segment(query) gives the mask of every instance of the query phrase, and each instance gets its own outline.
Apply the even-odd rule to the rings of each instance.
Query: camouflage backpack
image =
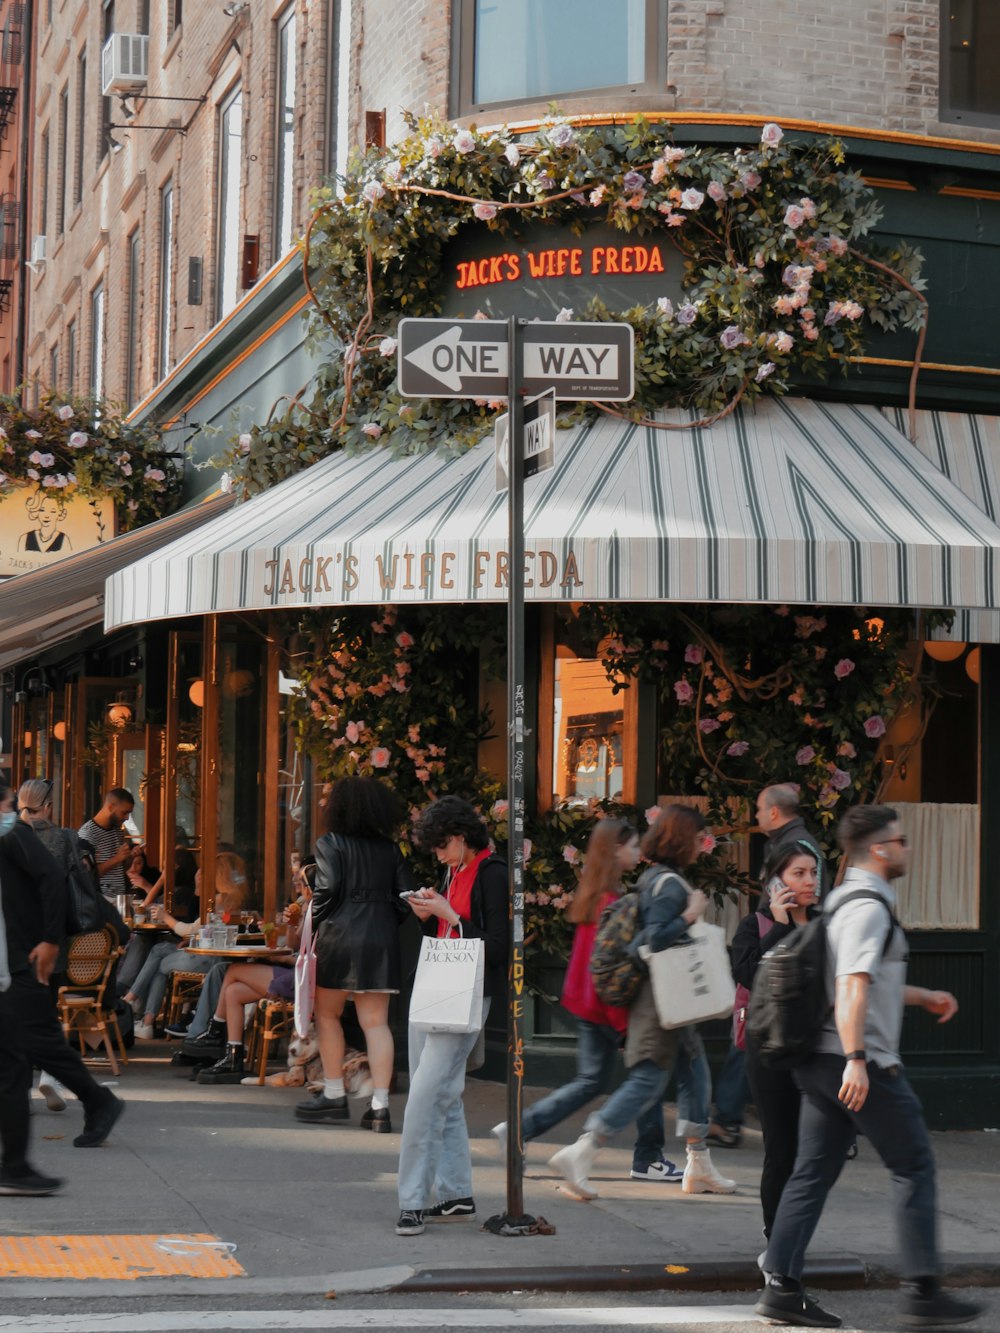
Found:
[[[631,1004],[647,974],[646,964],[638,957],[637,939],[643,929],[642,890],[627,893],[604,910],[597,927],[590,963],[590,971],[595,993],[602,1002],[613,1006],[626,1007]]]

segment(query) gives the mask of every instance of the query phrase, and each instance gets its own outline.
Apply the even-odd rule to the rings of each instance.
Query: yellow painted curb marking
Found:
[[[105,1279],[132,1280],[144,1277],[175,1276],[213,1278],[242,1277],[246,1273],[230,1252],[236,1247],[210,1234],[178,1234],[167,1235],[86,1235],[22,1237],[0,1236],[0,1278]]]

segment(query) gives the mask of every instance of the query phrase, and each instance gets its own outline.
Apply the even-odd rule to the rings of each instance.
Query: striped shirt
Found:
[[[114,857],[125,842],[125,836],[120,828],[103,828],[91,818],[78,830],[78,836],[94,848],[96,861],[99,866]],[[100,885],[103,895],[111,897],[128,890],[129,885],[124,868],[121,864],[108,870],[101,876]]]

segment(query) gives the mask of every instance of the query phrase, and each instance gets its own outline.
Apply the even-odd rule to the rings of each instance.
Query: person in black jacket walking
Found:
[[[307,1122],[349,1120],[349,1111],[343,1080],[345,1041],[341,1019],[348,997],[352,997],[363,1034],[374,1087],[371,1105],[362,1118],[361,1127],[380,1133],[392,1132],[388,1098],[394,1058],[394,1043],[388,1020],[390,996],[399,992],[401,981],[400,921],[406,910],[400,894],[415,887],[412,874],[393,838],[403,819],[403,806],[388,785],[374,778],[351,777],[338,780],[331,789],[326,806],[327,833],[316,842],[316,878],[311,907],[316,943],[315,1019],[324,1073],[324,1092],[297,1105],[295,1118]]]
[[[416,1236],[424,1231],[425,1221],[449,1221],[475,1218],[469,1145],[462,1098],[468,1057],[480,1033],[445,1033],[420,1031],[411,1025],[409,1032],[409,1089],[401,1142],[398,1187],[400,1214],[395,1231],[402,1236]],[[506,863],[491,851],[487,828],[470,804],[457,797],[447,795],[424,810],[417,821],[416,836],[422,847],[433,851],[446,870],[442,893],[426,887],[407,900],[426,933],[446,937],[458,928],[464,937],[484,940],[484,977],[483,1024],[492,1003],[499,1010],[506,1000],[508,959],[508,880]]]
[[[819,912],[816,906],[818,887],[818,862],[815,853],[794,844],[775,865],[773,876],[765,888],[768,901],[740,921],[731,945],[732,969],[736,982],[750,992],[762,956]],[[748,1033],[746,1036],[747,1075],[762,1129],[764,1144],[764,1159],[760,1187],[764,1237],[768,1239],[784,1185],[790,1177],[796,1157],[801,1094],[790,1069],[773,1069],[761,1064]]]
[[[10,984],[0,995],[0,1135],[3,1157],[0,1166],[0,1195],[52,1194],[61,1182],[40,1175],[28,1165],[29,1103],[33,1066],[38,1065],[68,1087],[84,1105],[84,1131],[74,1139],[74,1147],[93,1147],[105,1142],[125,1103],[94,1081],[77,1052],[66,1043],[48,984],[66,928],[67,894],[65,877],[31,828],[15,816],[13,790],[6,784],[0,784],[0,888]]]

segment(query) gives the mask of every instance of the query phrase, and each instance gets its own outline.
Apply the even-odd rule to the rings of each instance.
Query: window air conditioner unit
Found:
[[[47,238],[44,234],[40,234],[33,237],[31,252],[31,263],[40,263],[45,261],[46,257]]]
[[[109,37],[102,50],[102,94],[106,96],[116,94],[126,94],[146,85],[148,74],[148,35],[115,32]]]

